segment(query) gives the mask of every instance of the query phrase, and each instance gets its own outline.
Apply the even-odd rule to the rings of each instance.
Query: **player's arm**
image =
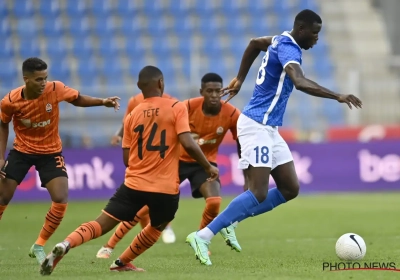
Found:
[[[83,95],[79,94],[77,98],[73,101],[69,103],[73,104],[74,106],[81,107],[92,107],[97,106],[114,107],[116,111],[117,110],[118,110],[120,105],[119,104],[118,100],[120,100],[120,98],[116,96],[102,99],[103,98],[97,98],[85,95]]]
[[[273,38],[272,36],[268,36],[264,37],[260,37],[251,39],[242,57],[242,58],[238,74],[229,84],[228,86],[222,89],[221,97],[229,94],[229,96],[225,103],[231,99],[239,92],[244,81],[255,59],[257,58],[261,51],[267,51],[268,47],[272,44]]]
[[[211,170],[213,167],[206,158],[199,146],[193,139],[193,138],[190,132],[185,132],[180,134],[179,135],[179,140],[181,144],[187,153],[194,159],[207,171],[207,170]]]
[[[130,126],[131,118],[131,114],[130,114],[125,118],[124,123],[124,133],[125,137],[124,137],[122,142],[123,154],[123,161],[125,166],[128,167],[129,163],[129,156],[130,150],[132,143],[132,138]]]
[[[178,136],[179,141],[182,146],[189,155],[199,163],[210,176],[209,180],[213,180],[218,179],[219,169],[210,164],[201,150],[199,145],[195,142],[190,132],[189,122],[189,118],[187,108],[182,102],[177,101],[177,102],[173,104],[173,108],[175,115],[175,132]]]
[[[344,95],[335,93],[330,90],[319,85],[315,82],[310,80],[305,77],[301,68],[299,64],[295,63],[289,63],[285,68],[286,73],[288,74],[297,90],[299,90],[313,96],[324,98],[332,99],[336,100],[341,103],[346,103],[351,110],[353,104],[357,109],[362,107],[362,103],[360,99],[353,95]]]
[[[9,123],[4,123],[1,119],[0,124],[0,161],[3,160],[5,160],[5,153],[7,145],[9,133]],[[2,167],[1,165],[0,169]]]
[[[273,43],[272,42],[273,36],[267,36],[265,37],[252,38],[249,43],[242,57],[241,64],[236,78],[243,83],[255,59],[257,58],[261,51],[267,51],[269,46]]]
[[[5,153],[7,145],[9,133],[9,122],[12,120],[13,112],[12,106],[7,98],[9,98],[8,94],[1,102],[0,109],[1,107],[0,120],[0,168],[4,167],[5,161]],[[1,175],[0,173],[0,177],[3,177],[2,173]]]

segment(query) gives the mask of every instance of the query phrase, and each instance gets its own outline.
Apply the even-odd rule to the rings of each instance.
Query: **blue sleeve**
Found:
[[[301,50],[297,46],[292,43],[280,43],[277,50],[278,56],[278,58],[283,68],[284,68],[290,63],[296,63],[300,65],[301,65]]]

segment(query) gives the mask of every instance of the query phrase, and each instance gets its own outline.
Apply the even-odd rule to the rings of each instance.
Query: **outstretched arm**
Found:
[[[267,51],[269,46],[273,43],[272,42],[273,37],[272,36],[269,36],[265,37],[260,37],[251,39],[242,57],[241,64],[236,78],[243,83],[251,67],[255,59],[257,58],[261,51]]]
[[[222,89],[221,97],[229,94],[229,96],[225,103],[234,97],[239,91],[254,61],[260,53],[262,51],[267,51],[272,42],[273,36],[267,36],[265,37],[260,37],[251,39],[242,57],[242,58],[238,74],[229,84],[228,86]]]
[[[353,95],[343,95],[335,93],[330,90],[323,87],[319,85],[315,82],[310,80],[305,77],[301,68],[299,64],[295,63],[289,63],[285,69],[286,73],[288,74],[297,90],[299,90],[313,96],[332,99],[336,100],[341,103],[346,103],[352,110],[352,105],[358,108],[362,108],[362,103],[360,99]]]
[[[97,106],[114,107],[116,111],[117,110],[118,110],[120,105],[119,104],[118,100],[120,100],[120,98],[115,96],[103,99],[79,94],[79,95],[75,100],[70,103],[74,105],[74,106],[83,107],[92,107]]]

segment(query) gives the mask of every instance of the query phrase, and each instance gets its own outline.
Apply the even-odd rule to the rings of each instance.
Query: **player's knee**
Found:
[[[52,197],[52,201],[56,203],[64,204],[68,203],[68,195],[64,195],[60,194],[61,195],[56,195]]]
[[[1,194],[0,195],[0,205],[8,205],[11,200],[11,198],[4,196]]]
[[[264,201],[267,197],[267,192],[263,190],[257,189],[256,190],[252,190],[252,192],[254,196],[257,200],[260,203]]]
[[[284,190],[280,190],[283,196],[286,200],[287,201],[291,200],[297,197],[299,193],[300,186],[299,182],[298,182],[291,184],[289,188],[285,188]]]

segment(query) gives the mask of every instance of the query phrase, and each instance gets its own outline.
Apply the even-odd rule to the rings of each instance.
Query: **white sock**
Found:
[[[203,239],[207,241],[211,241],[211,240],[214,236],[213,232],[207,227],[204,228],[197,232],[197,236],[198,236]]]
[[[238,221],[237,221],[232,224],[235,228],[236,228],[238,224]]]

